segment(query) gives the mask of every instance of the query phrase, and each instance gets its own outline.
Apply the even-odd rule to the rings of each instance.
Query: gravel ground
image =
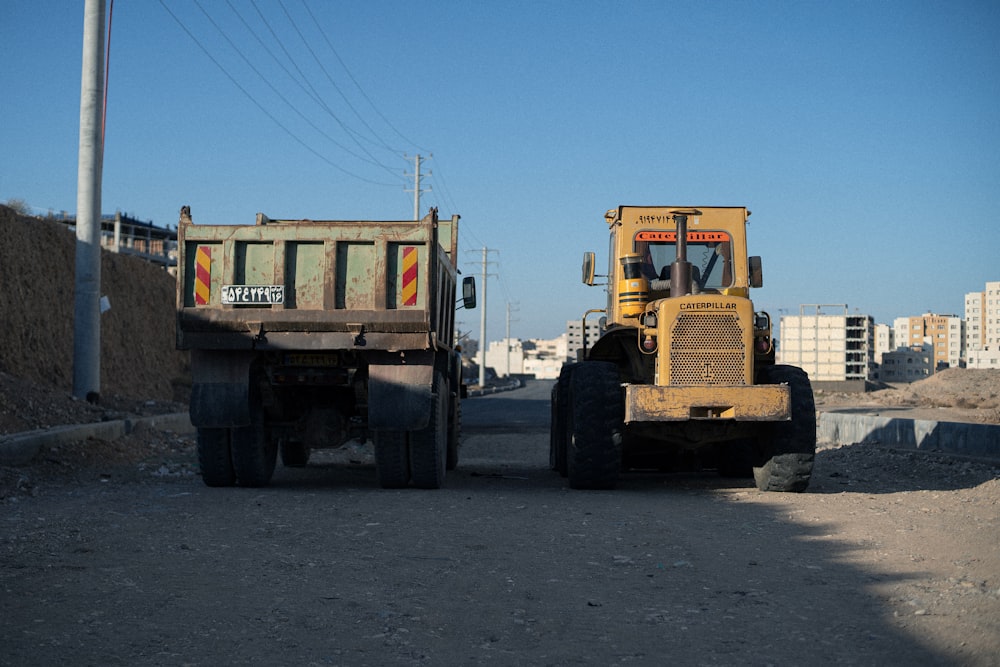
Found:
[[[573,492],[547,467],[546,382],[516,392],[466,402],[467,430],[461,465],[441,492],[387,491],[376,488],[370,448],[359,443],[317,456],[307,469],[279,469],[269,489],[209,489],[200,484],[191,436],[152,431],[109,442],[78,442],[46,452],[30,465],[3,471],[0,589],[8,616],[0,637],[13,664],[48,664],[70,654],[81,664],[226,664],[281,661],[303,664],[381,665],[482,664],[665,664],[995,665],[1000,646],[1000,466],[951,457],[847,443],[821,446],[809,491],[802,494],[759,493],[749,481],[722,479],[713,474],[625,475],[615,492]],[[482,413],[488,403],[509,402],[508,412]]]
[[[88,440],[48,449],[27,466],[0,467],[0,584],[7,620],[0,628],[0,664],[51,664],[74,654],[81,664],[181,664],[214,664],[257,660],[248,627],[273,636],[305,664],[439,664],[448,647],[465,646],[458,662],[508,664],[616,663],[664,664],[656,638],[688,628],[698,632],[673,644],[677,661],[691,663],[1000,665],[1000,468],[994,463],[852,443],[822,444],[806,494],[767,494],[711,476],[624,477],[619,490],[608,494],[570,493],[547,467],[547,423],[520,424],[526,406],[547,415],[545,384],[528,400],[522,391],[469,401],[468,416],[474,418],[476,401],[525,401],[504,418],[468,438],[466,460],[444,493],[419,495],[384,493],[374,488],[370,449],[357,443],[279,481],[277,494],[209,491],[200,482],[191,435],[146,430],[111,442]],[[0,206],[0,310],[16,314],[0,344],[0,435],[60,425],[184,411],[186,359],[172,348],[173,314],[170,278],[127,256],[107,259],[103,287],[113,302],[101,372],[107,383],[98,406],[75,399],[68,392],[72,337],[65,329],[68,287],[54,271],[31,271],[40,262],[27,242],[45,228],[47,253],[71,257],[72,235],[44,221],[19,219]],[[817,393],[818,409],[893,410],[893,416],[1000,424],[1000,372],[952,369],[918,382],[860,395]],[[297,632],[345,600],[379,630],[345,638],[330,658],[312,659]],[[231,544],[241,544],[242,566],[269,552],[273,562],[252,581],[224,579],[237,607],[219,608],[208,573]],[[339,572],[355,566],[362,576],[309,611],[297,609],[314,582],[303,573],[323,561]],[[146,619],[131,619],[129,609],[180,609],[199,620],[211,608],[219,619],[187,628],[181,613],[162,631],[172,645],[150,650]],[[575,581],[584,606],[551,616],[547,595],[557,581]],[[195,569],[170,585],[147,580],[165,561],[182,557]],[[269,577],[276,563],[301,590],[280,589]],[[437,546],[457,541],[468,555],[439,560]],[[310,520],[285,547],[267,537]],[[436,594],[439,562],[451,581],[443,597]],[[328,553],[324,529],[337,538],[342,563]],[[614,626],[621,625],[633,644],[617,647]],[[422,531],[430,515],[442,521],[440,533]],[[399,562],[385,552],[423,552]],[[123,648],[117,628],[128,626],[131,634]],[[340,492],[326,480],[330,474],[348,487]],[[386,566],[382,580],[363,568]],[[380,525],[398,527],[399,535],[384,536]],[[786,636],[769,641],[774,622]],[[192,581],[205,587],[187,601]],[[8,663],[11,647],[27,658]],[[293,555],[315,543],[315,554]],[[726,647],[698,652],[715,641]],[[213,644],[216,631],[230,643]],[[425,611],[431,602],[445,611]]]

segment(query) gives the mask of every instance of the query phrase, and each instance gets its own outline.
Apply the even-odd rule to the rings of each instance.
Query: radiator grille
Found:
[[[744,366],[747,352],[743,342],[739,319],[735,314],[681,314],[675,319],[670,338],[670,385],[745,385]]]

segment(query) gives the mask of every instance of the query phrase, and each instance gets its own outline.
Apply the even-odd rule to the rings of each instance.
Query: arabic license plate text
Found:
[[[283,304],[284,300],[284,285],[223,285],[221,291],[221,300],[224,305],[233,305],[252,304],[256,305]]]

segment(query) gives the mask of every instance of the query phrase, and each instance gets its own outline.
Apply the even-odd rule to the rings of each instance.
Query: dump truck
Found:
[[[808,487],[816,446],[815,402],[808,376],[798,367],[776,364],[771,316],[754,308],[749,289],[763,286],[761,257],[747,255],[746,229],[750,211],[742,207],[619,206],[604,215],[610,231],[610,255],[606,286],[607,303],[583,314],[584,343],[573,362],[565,364],[552,390],[551,409],[550,464],[576,489],[614,488],[622,470],[686,470],[715,469],[727,476],[753,476],[760,490],[798,492]],[[583,283],[595,285],[595,254],[587,251],[583,263]],[[588,316],[601,314],[596,340],[589,345],[586,336]]]
[[[458,217],[440,218],[434,208],[420,221],[276,220],[259,213],[253,225],[195,224],[186,205],[179,218],[176,338],[177,349],[190,351],[192,378],[190,418],[197,431],[197,452],[204,482],[210,486],[265,486],[270,482],[279,452],[286,467],[305,466],[313,450],[339,447],[354,439],[373,444],[378,483],[383,487],[439,488],[458,461],[462,378],[460,352],[455,341]],[[462,280],[462,307],[475,308],[475,279],[467,277]]]

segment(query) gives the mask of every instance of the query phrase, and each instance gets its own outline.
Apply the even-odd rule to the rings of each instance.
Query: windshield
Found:
[[[689,231],[687,235],[687,260],[692,266],[692,277],[700,289],[720,289],[732,286],[732,243],[728,233],[721,231]],[[643,259],[641,264],[643,275],[650,280],[668,280],[670,276],[670,264],[676,260],[676,231],[641,231],[636,234],[634,241],[634,249]]]

